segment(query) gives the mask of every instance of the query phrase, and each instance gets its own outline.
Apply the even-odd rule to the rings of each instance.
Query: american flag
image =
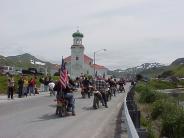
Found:
[[[66,88],[66,86],[68,82],[68,80],[67,69],[66,69],[63,57],[62,58],[62,62],[60,70],[60,80],[59,78],[61,85],[62,88]]]

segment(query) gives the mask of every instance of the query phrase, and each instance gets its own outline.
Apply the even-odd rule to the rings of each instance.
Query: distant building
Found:
[[[93,59],[85,54],[84,53],[84,49],[85,49],[82,43],[83,34],[81,33],[77,30],[77,32],[73,33],[73,45],[71,47],[71,56],[66,57],[64,60],[66,64],[66,67],[71,77],[71,78],[75,78],[80,76],[82,74],[88,74],[93,76],[96,75],[106,76],[107,74],[107,68],[101,65],[93,64]],[[95,69],[95,74],[94,71],[94,67]]]

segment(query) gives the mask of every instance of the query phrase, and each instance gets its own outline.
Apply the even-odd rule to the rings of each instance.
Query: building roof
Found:
[[[101,65],[95,64],[93,64],[92,67],[94,68],[95,66],[95,69],[108,69],[106,67]]]
[[[84,36],[81,32],[80,33],[78,29],[77,32],[73,33],[73,35],[71,36],[76,37],[83,37]]]
[[[92,64],[93,60],[93,59],[88,56],[84,54],[84,62],[85,64],[89,64],[91,61],[91,67],[94,68],[95,66],[95,69],[108,69],[106,67],[101,65],[95,64],[96,65]],[[69,57],[64,58],[64,61],[68,63],[71,62],[71,56],[67,56]]]
[[[65,60],[63,61],[67,62],[71,62],[71,56],[69,56],[63,59]]]
[[[93,59],[88,56],[84,54],[84,63],[88,63],[93,61]],[[92,64],[92,63],[91,62],[91,64]]]
[[[93,59],[86,55],[84,55],[84,63],[88,64],[90,64],[88,63],[93,61]],[[63,61],[67,62],[71,62],[71,56],[69,56],[63,59],[65,60]]]

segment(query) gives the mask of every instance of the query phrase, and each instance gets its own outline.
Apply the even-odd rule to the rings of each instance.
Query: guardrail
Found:
[[[126,124],[127,124],[128,136],[130,138],[148,138],[148,132],[147,134],[146,129],[140,127],[140,111],[137,110],[137,105],[135,103],[134,98],[133,100],[134,94],[134,86],[131,86],[131,87],[124,100],[124,108]]]

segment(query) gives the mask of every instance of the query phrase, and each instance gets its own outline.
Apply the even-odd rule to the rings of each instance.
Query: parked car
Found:
[[[1,68],[3,68],[2,70],[2,74],[5,75],[11,75],[9,74],[14,75],[15,74],[15,70],[14,67],[8,66],[4,66]]]
[[[34,75],[32,74],[37,75],[45,75],[41,72],[40,72],[35,68],[28,68],[28,70],[22,70],[22,74],[27,74]]]
[[[3,74],[3,68],[4,67],[0,66],[0,74]]]

